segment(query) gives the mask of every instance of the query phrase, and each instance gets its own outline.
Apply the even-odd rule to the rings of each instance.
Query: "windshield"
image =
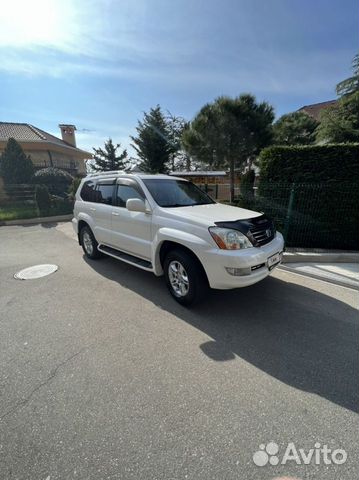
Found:
[[[178,207],[200,205],[211,204],[216,203],[208,195],[192,183],[184,180],[166,179],[144,179],[143,181],[158,205],[162,207]]]

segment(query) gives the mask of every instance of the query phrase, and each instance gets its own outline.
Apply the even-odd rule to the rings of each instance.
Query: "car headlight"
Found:
[[[249,239],[245,235],[240,232],[236,230],[226,228],[214,227],[210,227],[209,231],[212,237],[220,249],[231,250],[236,250],[248,248],[253,247],[253,246]]]

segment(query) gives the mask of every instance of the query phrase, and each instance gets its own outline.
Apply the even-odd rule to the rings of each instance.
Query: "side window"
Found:
[[[115,185],[113,184],[106,184],[98,183],[96,187],[95,196],[95,200],[93,200],[97,203],[103,203],[108,205],[112,205],[112,197]]]
[[[116,201],[116,205],[120,207],[126,207],[126,203],[128,199],[137,198],[142,199],[140,200],[145,200],[145,197],[142,191],[137,186],[129,184],[118,184],[117,188]]]
[[[92,181],[88,181],[83,184],[80,194],[82,200],[89,202],[94,202],[95,200],[95,183]]]

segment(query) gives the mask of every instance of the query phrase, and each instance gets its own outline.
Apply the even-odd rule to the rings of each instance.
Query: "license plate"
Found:
[[[277,253],[269,257],[268,258],[267,262],[269,270],[270,270],[275,267],[279,262],[280,264],[281,258],[281,252],[277,252]]]

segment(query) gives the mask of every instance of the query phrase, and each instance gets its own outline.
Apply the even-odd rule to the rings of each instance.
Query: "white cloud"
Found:
[[[143,82],[162,85],[168,89],[175,91],[186,89],[194,90],[206,88],[218,88],[218,94],[236,90],[237,92],[246,91],[269,93],[303,94],[307,93],[316,94],[328,90],[328,84],[332,85],[334,94],[334,86],[340,79],[342,74],[338,67],[338,58],[350,57],[350,53],[338,50],[325,54],[320,51],[294,55],[275,55],[252,50],[252,58],[249,62],[244,56],[240,62],[235,58],[222,65],[220,57],[213,56],[212,64],[204,65],[199,62],[195,64],[179,64],[163,61],[141,63],[137,61],[127,62],[114,59],[110,63],[102,60],[93,61],[88,58],[79,56],[59,60],[52,50],[44,50],[39,62],[39,52],[34,53],[33,59],[29,54],[26,58],[20,50],[14,50],[2,59],[0,66],[0,71],[31,76],[43,76],[56,78],[71,77],[79,77],[86,75],[119,79],[131,79],[139,83]],[[257,59],[254,63],[253,57]]]
[[[273,45],[263,45],[260,37],[256,36],[251,24],[254,20],[243,6],[245,2],[238,2],[238,10],[241,14],[236,20],[237,32],[221,28],[211,31],[216,24],[213,11],[210,18],[204,13],[203,22],[196,22],[196,2],[183,2],[171,11],[171,3],[144,0],[11,0],[3,4],[0,10],[0,53],[1,57],[0,71],[19,75],[62,78],[89,76],[102,78],[129,79],[139,84],[144,83],[160,87],[175,94],[179,92],[216,91],[220,94],[246,91],[259,92],[265,95],[271,94],[312,95],[328,94],[328,84],[334,86],[342,76],[343,58],[350,60],[352,52],[341,50],[324,51],[319,46],[308,51],[299,50],[293,51],[282,44],[279,50],[275,50]],[[226,42],[221,38],[229,35]]]

